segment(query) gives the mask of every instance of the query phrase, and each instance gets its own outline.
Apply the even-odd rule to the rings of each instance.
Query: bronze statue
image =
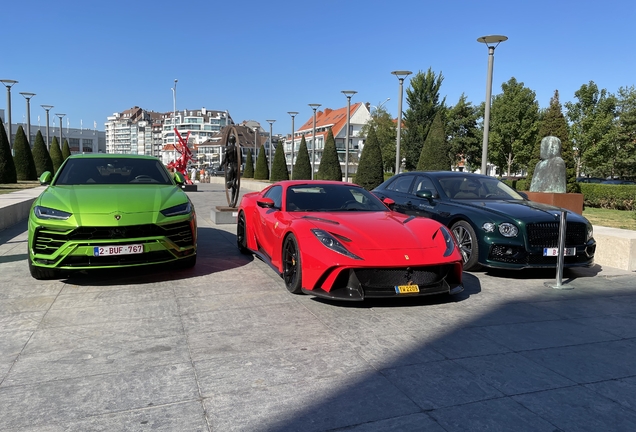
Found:
[[[234,126],[225,128],[223,135],[223,142],[225,142],[225,147],[223,157],[221,163],[221,168],[225,167],[225,183],[226,195],[229,207],[236,207],[238,201],[240,186],[240,171],[242,159],[241,154],[240,145],[237,141],[237,132]]]
[[[531,182],[530,191],[535,192],[566,193],[566,168],[564,160],[561,157],[561,142],[559,138],[553,136],[543,137],[541,142],[540,155],[540,161],[536,166]]]

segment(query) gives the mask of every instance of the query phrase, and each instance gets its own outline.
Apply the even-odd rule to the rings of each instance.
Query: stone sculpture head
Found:
[[[561,142],[559,138],[552,136],[548,136],[541,139],[540,154],[540,159],[545,160],[561,156]]]

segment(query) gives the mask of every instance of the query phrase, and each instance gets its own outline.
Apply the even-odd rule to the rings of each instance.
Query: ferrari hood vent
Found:
[[[307,219],[312,220],[339,225],[339,222],[332,220],[318,217],[312,216],[302,216],[302,219]]]

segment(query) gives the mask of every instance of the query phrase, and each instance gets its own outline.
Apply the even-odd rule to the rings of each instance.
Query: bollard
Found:
[[[558,243],[557,269],[556,280],[556,285],[547,282],[543,285],[556,289],[573,289],[574,287],[567,285],[563,285],[563,271],[565,255],[565,244],[567,221],[567,212],[564,210],[562,210],[560,216]]]

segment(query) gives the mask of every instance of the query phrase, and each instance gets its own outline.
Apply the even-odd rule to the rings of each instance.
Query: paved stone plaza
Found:
[[[153,269],[79,274],[61,281],[36,281],[28,275],[25,221],[0,232],[0,431],[332,431],[635,431],[636,421],[636,274],[601,266],[564,273],[569,290],[555,290],[544,285],[555,280],[554,271],[464,273],[466,291],[454,298],[444,296],[349,303],[332,302],[288,294],[281,279],[263,262],[237,253],[234,224],[214,225],[210,218],[212,207],[227,204],[220,184],[200,184],[198,192],[190,192],[199,217],[199,253],[197,266],[190,270]]]

